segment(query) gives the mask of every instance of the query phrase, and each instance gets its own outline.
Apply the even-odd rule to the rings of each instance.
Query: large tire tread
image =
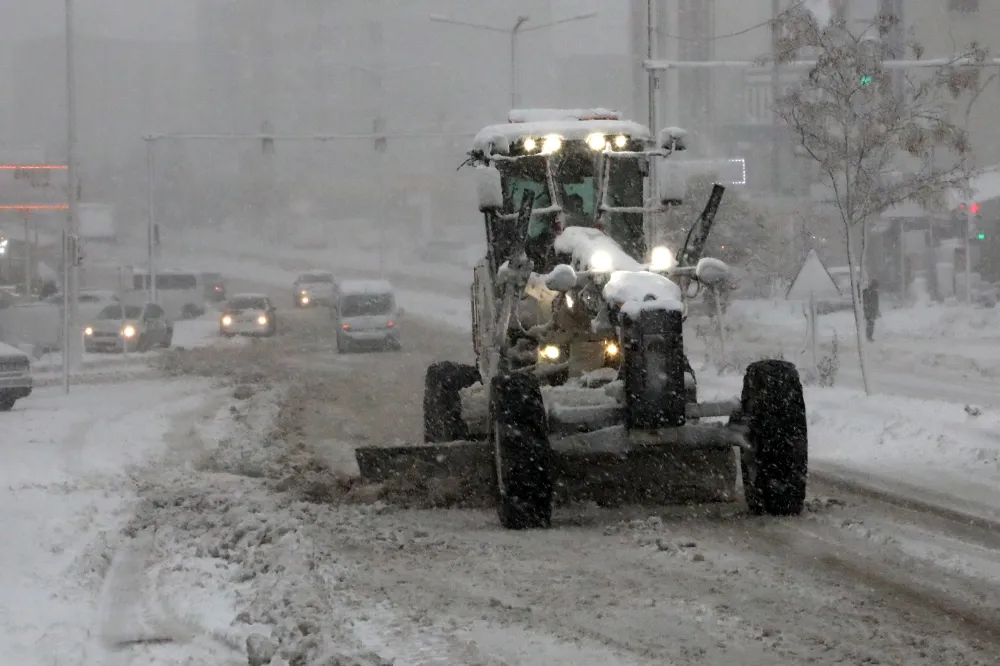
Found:
[[[429,443],[441,443],[466,439],[468,432],[461,414],[461,402],[460,391],[471,386],[480,381],[480,376],[477,368],[470,365],[445,361],[432,364],[426,371],[423,401],[424,429],[424,442]]]
[[[743,418],[748,430],[748,439],[755,452],[744,452],[741,459],[747,505],[753,513],[777,516],[799,515],[804,507],[808,474],[808,425],[803,391],[800,377],[794,364],[778,360],[764,360],[753,363],[747,368],[741,397]]]
[[[498,514],[502,527],[509,529],[531,529],[548,528],[551,524],[553,497],[553,457],[548,437],[546,413],[537,377],[526,374],[493,377],[490,389],[490,408],[491,436],[495,454],[494,471],[498,496],[497,500]]]

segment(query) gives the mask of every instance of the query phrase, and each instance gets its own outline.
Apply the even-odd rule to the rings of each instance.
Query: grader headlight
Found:
[[[558,346],[552,345],[547,345],[540,350],[540,356],[544,359],[550,361],[555,361],[559,359],[561,355],[561,351]]]
[[[541,154],[546,155],[554,154],[560,150],[562,146],[562,138],[558,135],[552,134],[544,137],[541,150]]]
[[[673,267],[675,260],[673,254],[669,248],[665,246],[657,246],[652,249],[650,260],[650,270],[655,271],[666,271]]]
[[[607,139],[602,133],[592,133],[586,138],[587,145],[593,150],[599,152],[604,150],[607,145]]]
[[[597,272],[610,272],[613,268],[613,260],[611,256],[607,251],[599,250],[594,252],[590,260],[590,270]]]
[[[606,356],[610,358],[614,358],[618,356],[620,350],[616,342],[612,341],[607,341],[605,344],[605,352]]]

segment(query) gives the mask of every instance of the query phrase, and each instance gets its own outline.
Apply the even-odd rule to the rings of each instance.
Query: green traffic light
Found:
[[[864,86],[870,85],[873,81],[873,76],[869,74],[865,74],[861,76],[861,85]]]
[[[978,240],[985,240],[986,236],[985,233],[979,233],[977,236]]]

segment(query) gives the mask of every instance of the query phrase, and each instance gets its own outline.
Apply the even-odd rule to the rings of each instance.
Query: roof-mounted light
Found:
[[[533,152],[537,148],[537,144],[534,138],[529,137],[524,139],[522,145],[525,152]]]
[[[591,133],[586,140],[587,144],[593,151],[603,151],[607,145],[607,139],[602,133]]]
[[[546,155],[552,154],[558,152],[562,146],[562,136],[551,134],[544,137],[541,150],[541,154]]]
[[[615,148],[622,149],[626,147],[628,143],[628,137],[624,135],[619,135],[615,137],[614,142]]]

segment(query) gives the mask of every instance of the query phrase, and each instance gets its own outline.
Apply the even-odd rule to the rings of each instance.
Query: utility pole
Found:
[[[780,96],[780,83],[781,69],[778,64],[777,55],[780,33],[777,19],[781,12],[781,0],[772,0],[771,5],[772,20],[771,33],[773,65],[771,73],[771,130],[772,134],[771,149],[771,188],[776,197],[780,192],[782,179],[780,173],[781,166],[779,132],[780,124],[777,112],[777,103]]]
[[[535,24],[523,29],[524,24],[530,20],[530,16],[522,15],[518,16],[511,28],[506,28],[457,20],[437,15],[430,16],[430,21],[457,25],[481,30],[508,34],[510,42],[510,71],[511,79],[510,86],[511,108],[517,108],[519,101],[517,71],[516,65],[517,59],[517,35],[524,32],[537,30],[576,21],[588,19],[597,16],[597,12],[590,12],[541,24]]]
[[[78,317],[78,219],[78,177],[75,81],[75,53],[73,0],[65,0],[66,91],[67,109],[67,137],[68,213],[64,235],[63,290],[63,389],[68,394],[70,386],[70,365],[77,366],[82,352],[82,338],[77,335]]]
[[[648,73],[647,86],[648,90],[647,107],[648,128],[652,132],[657,133],[657,97],[659,77],[659,73],[651,69]],[[656,14],[654,8],[654,0],[647,0],[647,39],[646,52],[647,60],[654,60],[656,56],[656,50],[655,46],[657,34]],[[647,212],[644,219],[647,247],[652,248],[657,239],[657,219],[654,213]],[[653,200],[658,194],[657,167],[655,158],[648,161],[648,197]]]

